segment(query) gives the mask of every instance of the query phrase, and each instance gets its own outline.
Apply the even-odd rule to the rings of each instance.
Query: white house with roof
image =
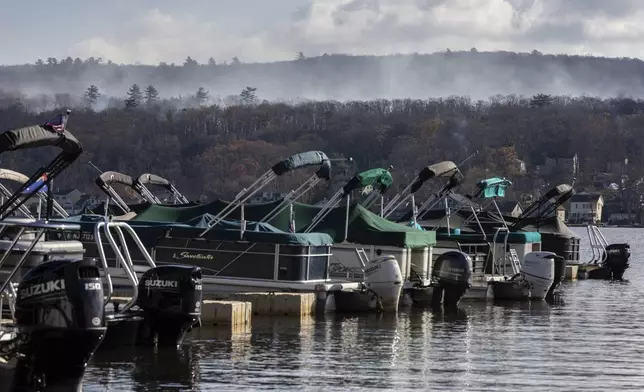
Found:
[[[602,212],[604,204],[604,200],[600,193],[591,193],[584,192],[574,195],[570,200],[570,207],[568,217],[568,222],[573,223],[591,223],[595,224],[601,221]]]

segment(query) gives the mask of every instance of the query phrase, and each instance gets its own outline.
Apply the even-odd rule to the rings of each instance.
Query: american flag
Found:
[[[65,120],[63,114],[60,114],[56,116],[56,117],[49,121],[44,124],[44,126],[47,126],[52,128],[55,132],[59,133],[63,133],[65,129]]]
[[[295,227],[295,223],[294,219],[291,219],[289,224],[288,231],[291,233],[295,233],[296,228]]]
[[[48,179],[47,174],[43,174],[43,175],[25,188],[22,192],[23,196],[24,195],[32,194],[41,184],[46,183]],[[42,192],[46,192],[48,191],[47,186],[46,184],[38,191]]]

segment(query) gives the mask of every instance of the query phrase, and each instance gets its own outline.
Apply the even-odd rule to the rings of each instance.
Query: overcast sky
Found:
[[[188,55],[204,63],[210,56],[219,61],[228,61],[235,55],[245,62],[287,60],[300,51],[309,56],[332,53],[377,54],[439,51],[444,49],[467,50],[473,47],[483,50],[541,51],[545,53],[589,54],[616,57],[644,57],[644,1],[638,0],[101,0],[0,0],[0,33],[3,38],[0,64],[20,64],[50,57],[100,57],[120,63],[156,64],[161,61],[181,63]]]

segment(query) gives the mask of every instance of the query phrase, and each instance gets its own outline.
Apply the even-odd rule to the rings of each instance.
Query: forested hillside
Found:
[[[69,94],[80,97],[89,85],[95,85],[108,97],[123,97],[130,86],[136,84],[143,86],[153,85],[164,98],[192,95],[200,86],[210,91],[213,99],[236,95],[247,86],[257,88],[259,97],[270,100],[293,100],[301,98],[317,100],[364,100],[384,98],[420,98],[455,96],[469,96],[473,99],[485,99],[494,95],[520,94],[530,96],[540,93],[557,95],[613,97],[621,94],[639,96],[644,88],[644,63],[638,59],[619,59],[563,55],[547,55],[534,51],[530,53],[496,52],[479,52],[473,48],[468,52],[445,51],[440,53],[379,56],[326,55],[309,58],[304,53],[294,54],[295,60],[283,62],[246,64],[243,58],[223,59],[213,58],[206,64],[200,64],[188,56],[183,64],[135,65],[118,65],[106,59],[54,58],[41,59],[32,64],[0,67],[0,90],[20,92],[35,97],[41,94]]]
[[[382,100],[341,102],[333,101],[310,102],[294,105],[248,101],[225,107],[205,105],[187,109],[177,109],[152,102],[148,105],[142,103],[103,110],[75,109],[67,126],[84,145],[85,152],[82,159],[61,175],[55,187],[76,187],[84,191],[97,191],[93,181],[98,172],[86,163],[91,161],[103,170],[115,170],[134,175],[153,171],[176,182],[179,189],[191,197],[229,197],[263,173],[279,160],[292,154],[310,150],[320,150],[335,158],[353,157],[353,162],[334,161],[334,182],[327,191],[335,190],[358,170],[392,165],[397,187],[405,186],[425,165],[447,159],[459,162],[475,151],[481,152],[465,165],[470,182],[493,175],[506,176],[524,187],[532,182],[524,180],[535,176],[535,165],[542,164],[546,157],[564,157],[578,154],[581,174],[577,180],[579,188],[592,189],[592,174],[605,170],[607,162],[628,160],[628,177],[631,184],[642,177],[644,144],[644,103],[630,99],[558,98],[542,95],[530,98],[499,97],[484,101],[455,98],[432,100]],[[57,112],[36,113],[26,105],[23,98],[5,94],[0,101],[0,126],[3,130],[30,124],[43,123]],[[42,151],[8,152],[0,156],[0,167],[29,172],[54,154],[46,149]],[[287,191],[314,170],[298,172],[298,179],[288,176],[275,183],[273,189]],[[521,174],[516,159],[526,161],[528,174]],[[565,179],[554,173],[543,180],[552,183]]]

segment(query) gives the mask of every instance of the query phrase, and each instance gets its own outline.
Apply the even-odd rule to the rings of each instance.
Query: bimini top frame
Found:
[[[184,195],[180,193],[174,185],[168,180],[164,178],[154,174],[149,173],[145,173],[138,177],[136,181],[140,186],[142,190],[148,194],[156,200],[158,205],[160,203],[159,199],[150,192],[146,185],[151,185],[160,186],[166,189],[172,194],[175,204],[186,204],[190,202]]]
[[[537,223],[548,217],[556,211],[558,207],[562,205],[575,195],[575,192],[571,185],[565,184],[560,184],[546,193],[546,194],[530,205],[523,212],[512,225],[512,228],[517,228],[523,225],[525,219],[536,218]]]
[[[125,213],[131,212],[131,210],[127,204],[118,194],[111,184],[122,184],[132,189],[145,200],[150,203],[155,204],[160,203],[158,199],[152,195],[149,191],[130,176],[125,174],[113,171],[108,171],[103,173],[94,181],[107,196],[111,200]],[[107,203],[105,207],[107,210]]]
[[[21,173],[7,169],[0,169],[0,180],[6,180],[18,183],[22,185],[29,181],[29,177]],[[69,217],[69,215],[65,209],[56,201],[52,200],[54,211],[63,218]],[[47,201],[47,194],[46,187],[42,187],[37,193],[41,203],[46,205]],[[26,218],[36,219],[35,218],[24,204],[18,208]],[[12,192],[2,184],[0,184],[0,192],[6,197],[11,197]]]
[[[345,230],[348,225],[348,214],[350,203],[350,196],[352,191],[358,189],[367,189],[371,188],[371,192],[361,204],[367,209],[393,185],[393,178],[388,170],[380,168],[376,168],[362,172],[353,177],[344,187],[337,191],[312,220],[304,232],[309,233],[331,212],[333,208],[337,207],[342,199],[346,197],[347,215],[345,226]]]
[[[68,119],[71,111],[67,110],[66,114],[60,114],[51,120],[42,125],[34,125],[7,131],[0,135],[0,153],[46,146],[53,146],[61,149],[59,155],[48,165],[40,168],[10,196],[5,201],[0,207],[0,220],[3,220],[20,208],[28,199],[46,186],[51,190],[51,181],[82,154],[83,150],[81,143],[66,129]]]
[[[424,183],[431,179],[438,177],[451,177],[461,172],[453,161],[444,161],[423,168],[416,178],[399,193],[391,199],[389,203],[384,207],[382,216],[386,218],[390,216],[395,211],[409,199],[412,199],[412,209],[415,209],[415,205],[414,194],[422,187]]]
[[[243,189],[230,203],[208,222],[208,227],[200,235],[200,237],[204,236],[208,231],[226,218],[234,211],[236,207],[241,205],[279,176],[297,169],[312,166],[319,166],[318,170],[298,188],[287,195],[280,204],[259,221],[263,222],[267,222],[282,211],[287,208],[289,204],[293,202],[310,190],[322,180],[330,180],[331,168],[331,164],[330,160],[326,154],[320,151],[310,151],[303,153],[297,154],[279,162],[247,188]]]

